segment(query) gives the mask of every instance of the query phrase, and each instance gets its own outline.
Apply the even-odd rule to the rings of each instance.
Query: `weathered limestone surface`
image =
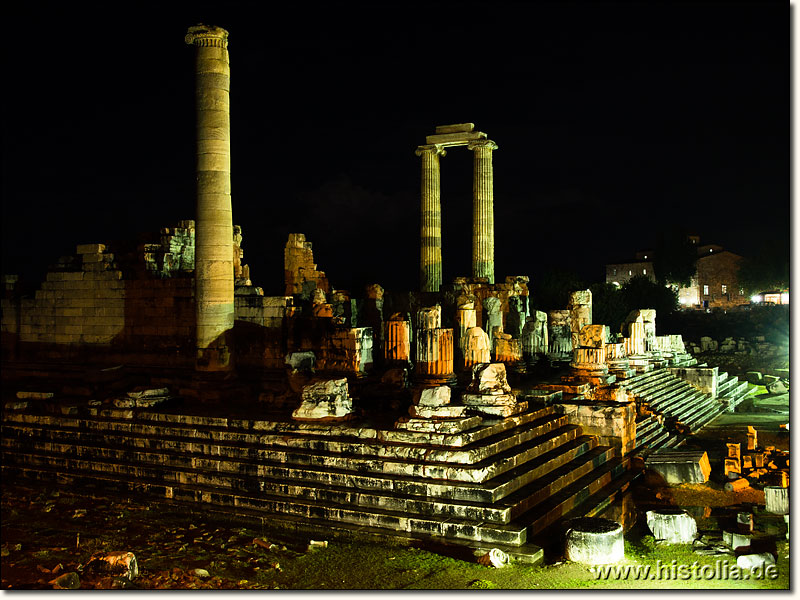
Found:
[[[610,335],[610,331],[608,325],[593,324],[586,325],[579,331],[579,346],[587,348],[601,349],[609,341]]]
[[[571,293],[568,307],[570,314],[571,339],[572,347],[577,349],[580,345],[580,332],[583,327],[592,323],[592,295],[590,290],[579,290]]]
[[[491,362],[491,347],[488,336],[482,328],[478,327],[472,327],[466,331],[464,346],[464,362],[465,368],[471,368],[477,364],[487,363]]]
[[[570,310],[557,310],[548,312],[548,320],[549,354],[559,356],[567,356],[571,355],[573,349],[571,335]]]
[[[616,563],[624,560],[624,550],[623,527],[619,523],[601,518],[581,518],[570,521],[566,536],[566,542],[565,557],[570,561],[591,565]]]
[[[653,534],[656,540],[662,540],[669,544],[691,544],[697,536],[697,525],[695,519],[685,511],[677,510],[668,511],[666,510],[652,510],[646,512],[646,518],[648,527]]]
[[[495,330],[494,335],[494,358],[495,362],[500,362],[508,364],[521,362],[522,358],[522,344],[520,339],[513,339],[511,335]]]
[[[462,398],[464,404],[483,414],[498,416],[507,416],[521,412],[527,408],[527,402],[518,402],[516,397],[511,392],[511,388],[507,381],[506,366],[502,363],[473,365],[473,378]]]
[[[521,334],[523,350],[523,354],[526,360],[532,361],[535,357],[548,353],[549,348],[549,339],[547,321],[547,313],[540,311],[534,311],[534,313],[528,317]]]
[[[290,233],[284,251],[284,268],[285,272],[286,296],[298,295],[306,300],[310,300],[317,289],[325,293],[330,292],[330,285],[324,272],[318,270],[313,258],[312,243],[307,241],[303,233]]]
[[[346,378],[321,381],[305,386],[302,391],[302,405],[293,411],[292,418],[300,420],[339,420],[349,418],[353,412],[352,400],[348,395],[348,386]]]
[[[424,292],[438,292],[442,282],[441,223],[440,170],[439,157],[447,153],[441,145],[432,144],[418,147],[415,154],[421,157],[422,161],[421,194],[421,215],[420,234],[421,242],[420,265],[420,289]]]
[[[490,342],[494,343],[494,332],[497,330],[503,332],[503,325],[502,304],[500,299],[496,297],[491,296],[484,299],[483,304],[484,311],[483,318],[483,328],[489,336]]]
[[[196,237],[195,252],[195,287],[197,368],[201,370],[218,371],[230,370],[233,365],[231,330],[234,322],[234,268],[231,244],[233,237],[230,172],[230,129],[229,106],[230,77],[228,51],[228,31],[214,26],[197,25],[189,28],[185,38],[186,43],[196,47],[197,173]]]
[[[628,453],[634,449],[636,444],[636,409],[635,402],[630,401],[612,404],[566,403],[557,403],[558,411],[567,416],[569,424],[580,425],[586,434],[598,436],[600,443],[618,448],[623,455]]]
[[[407,313],[396,313],[387,320],[384,325],[384,357],[387,365],[396,364],[401,364],[405,365],[410,363],[411,351],[411,328]]]
[[[789,502],[789,488],[781,486],[764,486],[766,511],[775,514],[788,514],[790,505]]]
[[[699,483],[707,483],[711,472],[711,468],[707,453],[703,451],[689,451],[661,449],[655,451],[649,455],[645,462],[645,467],[660,474],[668,484]]]
[[[492,156],[493,150],[497,150],[497,145],[491,140],[470,141],[468,148],[474,152],[473,201],[473,246],[472,277],[484,277],[488,279],[489,284],[493,284],[495,279],[494,270],[494,229],[493,206],[493,177]]]
[[[715,399],[717,395],[717,385],[719,377],[719,367],[670,367],[669,372],[682,379],[702,392],[709,395]]]

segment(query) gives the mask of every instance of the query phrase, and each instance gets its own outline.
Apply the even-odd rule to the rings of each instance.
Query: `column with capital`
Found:
[[[473,243],[472,274],[473,278],[487,278],[490,284],[494,284],[494,229],[493,206],[493,177],[492,152],[498,148],[494,141],[483,139],[470,142],[467,147],[474,152],[473,201]]]
[[[415,154],[422,158],[421,191],[421,223],[420,227],[421,237],[420,264],[420,290],[426,292],[438,292],[442,282],[441,227],[440,163],[438,158],[447,154],[441,145],[433,144],[418,147]]]
[[[222,28],[200,24],[189,28],[185,38],[186,43],[196,48],[195,74],[197,162],[195,268],[196,345],[196,369],[204,371],[226,371],[232,369],[232,331],[234,323],[234,275],[232,245],[233,237],[230,172],[230,133],[229,100],[230,79],[228,46],[228,32]]]

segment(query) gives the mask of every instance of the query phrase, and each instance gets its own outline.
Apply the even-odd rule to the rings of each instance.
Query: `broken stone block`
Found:
[[[138,564],[133,552],[118,551],[116,552],[103,553],[93,555],[85,567],[85,571],[114,575],[131,580],[138,576]]]
[[[737,533],[739,532],[723,531],[723,543],[735,551],[739,548],[751,546],[752,541],[752,535]]]
[[[384,356],[387,364],[405,364],[410,363],[411,351],[411,325],[407,313],[396,313],[389,318],[384,324]]]
[[[286,354],[285,364],[291,368],[295,372],[303,370],[304,371],[313,371],[315,364],[315,357],[314,353],[310,351],[304,352],[297,352]]]
[[[472,394],[493,395],[510,394],[511,388],[507,381],[506,365],[502,363],[479,364],[473,367],[473,377],[468,390]]]
[[[55,394],[51,392],[20,391],[16,392],[16,398],[24,400],[43,400],[50,399],[54,398]]]
[[[707,483],[711,472],[711,468],[707,453],[703,451],[657,450],[648,456],[645,462],[646,468],[654,471],[661,475],[668,484],[697,483]]]
[[[741,463],[738,459],[726,458],[724,462],[724,475],[729,478],[734,479],[738,478],[742,472]]]
[[[52,580],[53,589],[64,589],[75,590],[80,589],[80,578],[76,572],[69,572],[63,574]]]
[[[753,529],[754,521],[754,517],[752,513],[748,512],[737,512],[736,517],[736,522],[738,527],[742,530],[747,533],[752,533]]]
[[[754,468],[759,468],[759,469],[764,467],[765,461],[764,454],[762,453],[752,454]]]
[[[737,443],[727,443],[727,458],[733,459],[740,460],[741,456],[741,444]]]
[[[772,394],[785,394],[789,392],[789,388],[787,384],[782,380],[778,380],[766,386],[768,392]]]
[[[683,544],[692,543],[697,535],[697,528],[695,520],[685,511],[650,510],[646,514],[646,518],[648,527],[653,534],[656,540],[662,540],[669,544]]]
[[[766,511],[775,514],[779,514],[781,515],[789,513],[789,487],[765,486],[764,488]]]
[[[336,420],[350,418],[353,413],[352,399],[348,395],[348,385],[346,378],[319,381],[306,386],[302,390],[302,405],[293,411],[292,418],[300,420]]]
[[[736,563],[739,568],[751,571],[757,567],[763,570],[766,566],[775,564],[775,558],[769,553],[760,553],[756,554],[743,554],[737,557]]]
[[[444,385],[435,387],[418,390],[413,401],[416,406],[423,407],[442,407],[450,404],[451,396],[451,387]]]
[[[746,471],[754,468],[753,465],[753,459],[751,455],[745,455],[743,456],[742,457],[742,467],[744,471]]]
[[[606,519],[585,517],[570,521],[566,536],[566,558],[571,561],[590,565],[618,563],[624,559],[624,550],[623,529],[620,524]]]
[[[463,344],[464,360],[465,368],[472,368],[473,365],[491,363],[491,345],[487,334],[481,327],[472,327],[467,330]]]
[[[528,317],[521,333],[523,352],[525,359],[530,361],[536,358],[537,356],[547,354],[549,347],[549,336],[547,322],[547,313],[540,311],[534,311],[532,315]]]

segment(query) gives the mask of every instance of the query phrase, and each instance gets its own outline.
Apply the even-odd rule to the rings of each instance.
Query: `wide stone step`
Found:
[[[637,387],[633,392],[636,396],[644,397],[653,395],[669,386],[675,382],[675,378],[667,371],[663,369],[663,375],[656,379],[651,380],[643,385]]]
[[[647,394],[644,398],[650,405],[669,399],[686,390],[686,383],[676,379],[657,391],[656,391],[651,394]]]
[[[696,432],[723,412],[723,408],[715,401],[713,401],[703,410],[698,412],[687,420],[686,424],[690,427],[691,431]]]
[[[676,389],[674,393],[669,396],[662,397],[648,403],[651,408],[658,411],[669,408],[671,406],[676,406],[685,400],[690,396],[696,395],[702,393],[688,384],[684,384]]]
[[[131,479],[147,479],[173,485],[192,485],[200,487],[252,493],[287,494],[294,497],[399,510],[415,514],[444,515],[475,520],[507,523],[514,514],[521,511],[520,505],[524,502],[525,509],[533,504],[542,488],[559,478],[563,479],[572,471],[583,473],[613,457],[615,451],[611,447],[593,448],[594,437],[583,436],[577,440],[541,457],[511,479],[495,482],[481,488],[455,485],[449,487],[446,497],[434,496],[446,483],[431,486],[423,481],[387,482],[366,476],[359,476],[358,481],[341,477],[340,486],[330,482],[331,477],[310,477],[308,472],[277,468],[285,476],[279,479],[264,474],[263,465],[239,461],[239,470],[229,471],[177,468],[171,466],[127,464],[101,458],[81,459],[46,453],[4,453],[4,461],[13,464],[20,464],[34,468],[57,468],[63,472],[80,472],[88,476],[92,473]],[[416,494],[399,492],[402,483]],[[493,496],[505,491],[502,501],[496,502]],[[519,490],[509,498],[508,491],[513,489]]]
[[[169,464],[173,466],[237,471],[238,459],[308,467],[320,467],[392,475],[473,482],[483,482],[521,465],[577,437],[581,428],[573,425],[565,425],[557,429],[529,439],[531,431],[523,432],[511,448],[470,464],[441,463],[422,460],[388,457],[366,457],[344,453],[323,452],[298,448],[289,449],[264,447],[255,445],[222,445],[192,442],[181,439],[148,439],[111,436],[108,443],[78,442],[74,439],[53,434],[56,430],[4,427],[2,444],[7,448],[17,445],[41,452],[52,452],[84,458],[104,457],[121,462],[152,464]],[[143,446],[123,446],[128,439]],[[467,457],[477,457],[480,453],[472,453]]]
[[[662,427],[659,429],[640,442],[637,437],[637,446],[633,453],[641,453],[644,449],[651,451],[661,446],[670,436],[670,432]]]
[[[262,512],[263,516],[278,519],[283,515],[288,515],[390,529],[390,530],[459,539],[508,544],[518,546],[526,542],[526,528],[511,524],[478,522],[465,519],[411,514],[372,507],[368,509],[356,506],[320,501],[316,501],[284,495],[234,493],[224,489],[217,490],[190,485],[166,486],[156,480],[141,480],[137,482],[140,490],[143,483],[148,485],[150,492],[163,497],[192,502],[196,505],[210,504],[236,511],[246,509]],[[95,482],[105,482],[116,487],[129,485],[132,481],[124,477],[91,473],[69,473],[75,483],[88,479]],[[52,478],[59,472],[43,467],[35,470],[42,475],[49,471]],[[14,476],[13,467],[3,464],[3,472]]]
[[[173,437],[186,437],[199,440],[297,446],[304,445],[303,439],[314,440],[319,443],[333,440],[340,444],[355,440],[361,445],[394,443],[408,445],[443,446],[460,448],[527,425],[555,414],[553,407],[546,407],[500,420],[488,421],[473,430],[451,435],[400,430],[383,430],[365,426],[277,421],[247,421],[204,416],[115,409],[99,411],[99,415],[83,417],[13,413],[7,414],[4,421],[35,426],[52,426],[69,427],[81,430],[98,430]]]
[[[140,448],[153,447],[154,443],[162,447],[181,451],[215,455],[230,455],[235,448],[245,449],[254,447],[272,449],[276,451],[293,450],[333,453],[392,459],[425,460],[431,462],[456,463],[475,463],[567,424],[567,419],[560,415],[550,414],[513,429],[504,431],[465,448],[424,447],[418,444],[381,443],[371,440],[358,441],[348,437],[301,436],[269,434],[252,434],[240,431],[226,431],[219,428],[198,431],[185,428],[155,427],[145,424],[102,421],[98,422],[86,421],[75,426],[61,427],[56,419],[45,420],[41,427],[34,423],[21,428],[20,435],[27,436],[32,431],[49,431],[48,437],[76,443],[99,445],[121,443],[124,447]]]
[[[548,526],[560,519],[567,513],[577,508],[581,503],[608,484],[614,479],[624,474],[629,464],[629,457],[616,457],[599,468],[584,476],[552,496],[527,513],[520,516],[518,521],[528,523],[528,533],[531,538]]]
[[[670,376],[669,372],[665,370],[657,370],[641,374],[626,380],[620,384],[632,394],[637,395],[644,392]]]
[[[686,415],[687,411],[691,411],[699,404],[705,403],[710,397],[697,390],[692,389],[688,393],[669,403],[663,404],[655,408],[656,412],[669,416],[681,417]]]

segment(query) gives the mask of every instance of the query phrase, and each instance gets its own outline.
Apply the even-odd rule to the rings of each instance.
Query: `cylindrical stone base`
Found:
[[[766,511],[775,514],[789,514],[789,487],[768,486],[764,487]]]
[[[384,357],[387,365],[398,364],[406,364],[410,362],[410,352],[411,348],[410,335],[410,322],[406,321],[386,321],[384,324]]]
[[[619,523],[601,518],[581,518],[572,521],[566,535],[566,558],[571,561],[591,565],[616,563],[624,559],[624,551],[623,528]]]

